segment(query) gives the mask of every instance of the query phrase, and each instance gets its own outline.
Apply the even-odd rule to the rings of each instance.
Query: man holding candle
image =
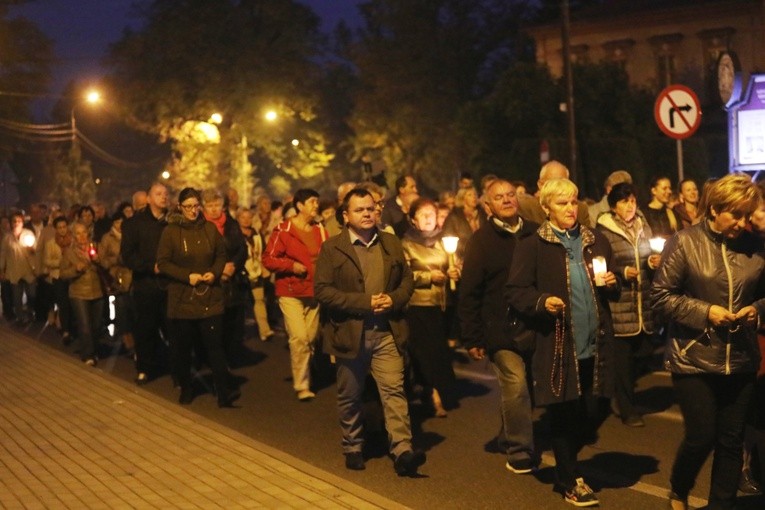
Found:
[[[511,183],[503,179],[497,179],[486,189],[486,201],[491,214],[489,220],[475,232],[466,248],[460,288],[458,311],[462,332],[462,342],[473,360],[482,360],[489,357],[500,387],[501,428],[497,438],[499,448],[507,454],[506,469],[512,473],[523,474],[532,472],[538,464],[538,457],[534,450],[531,399],[527,376],[534,345],[522,342],[531,337],[509,322],[503,292],[509,269],[517,244],[535,233],[539,225],[519,217],[516,189]]]
[[[506,291],[512,310],[535,334],[533,362],[534,397],[536,405],[545,406],[550,417],[551,442],[556,462],[556,489],[562,493],[565,500],[577,506],[591,506],[599,504],[597,496],[578,473],[577,454],[584,445],[594,441],[599,411],[599,397],[609,398],[612,394],[613,379],[611,355],[613,328],[607,300],[619,298],[619,283],[611,270],[602,275],[605,286],[597,286],[594,281],[593,258],[601,255],[612,266],[611,246],[601,233],[577,222],[578,188],[569,179],[554,179],[545,183],[540,192],[540,202],[549,219],[534,234],[523,240],[517,249],[510,268]]]
[[[32,311],[23,306],[23,298],[25,294],[29,304],[34,302],[36,286],[37,259],[34,246],[36,241],[35,233],[24,227],[24,215],[20,212],[14,212],[11,216],[11,231],[2,241],[0,245],[0,279],[8,279],[11,283],[14,313],[18,324],[25,325],[32,321]]]

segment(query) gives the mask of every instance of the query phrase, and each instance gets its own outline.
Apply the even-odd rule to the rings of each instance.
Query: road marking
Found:
[[[585,468],[587,474],[602,481],[606,481],[620,487],[626,487],[632,490],[645,494],[664,499],[668,498],[669,489],[668,488],[642,482],[637,482],[631,485],[627,479],[611,473],[606,473],[597,469]],[[689,496],[688,501],[689,505],[695,508],[699,508],[706,507],[708,503],[707,500],[693,496]],[[547,453],[543,453],[541,459],[544,464],[553,467],[556,465],[554,455]]]

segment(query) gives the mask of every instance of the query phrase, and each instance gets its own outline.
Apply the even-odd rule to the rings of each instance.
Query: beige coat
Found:
[[[69,298],[91,300],[101,298],[103,294],[100,280],[94,264],[89,258],[87,254],[74,243],[63,250],[60,268],[60,276],[61,278],[70,280],[69,293]],[[85,269],[79,272],[76,266],[79,261],[85,263]]]

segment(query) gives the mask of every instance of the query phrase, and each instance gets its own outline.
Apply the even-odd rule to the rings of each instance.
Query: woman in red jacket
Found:
[[[311,189],[299,189],[294,196],[294,204],[297,214],[291,218],[279,224],[271,235],[262,259],[264,266],[275,274],[275,289],[284,318],[285,326],[289,339],[293,384],[298,399],[302,401],[310,400],[316,396],[310,389],[310,379],[309,366],[313,344],[318,332],[319,322],[319,311],[318,302],[314,299],[313,286],[315,265],[322,243],[329,237],[323,226],[316,222],[319,204],[319,194]]]

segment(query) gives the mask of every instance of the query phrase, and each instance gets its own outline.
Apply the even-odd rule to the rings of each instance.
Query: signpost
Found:
[[[654,106],[654,117],[660,130],[671,138],[676,138],[678,167],[678,183],[684,179],[683,170],[683,163],[682,140],[693,135],[700,125],[702,114],[698,97],[690,88],[682,85],[670,85],[659,93]]]

